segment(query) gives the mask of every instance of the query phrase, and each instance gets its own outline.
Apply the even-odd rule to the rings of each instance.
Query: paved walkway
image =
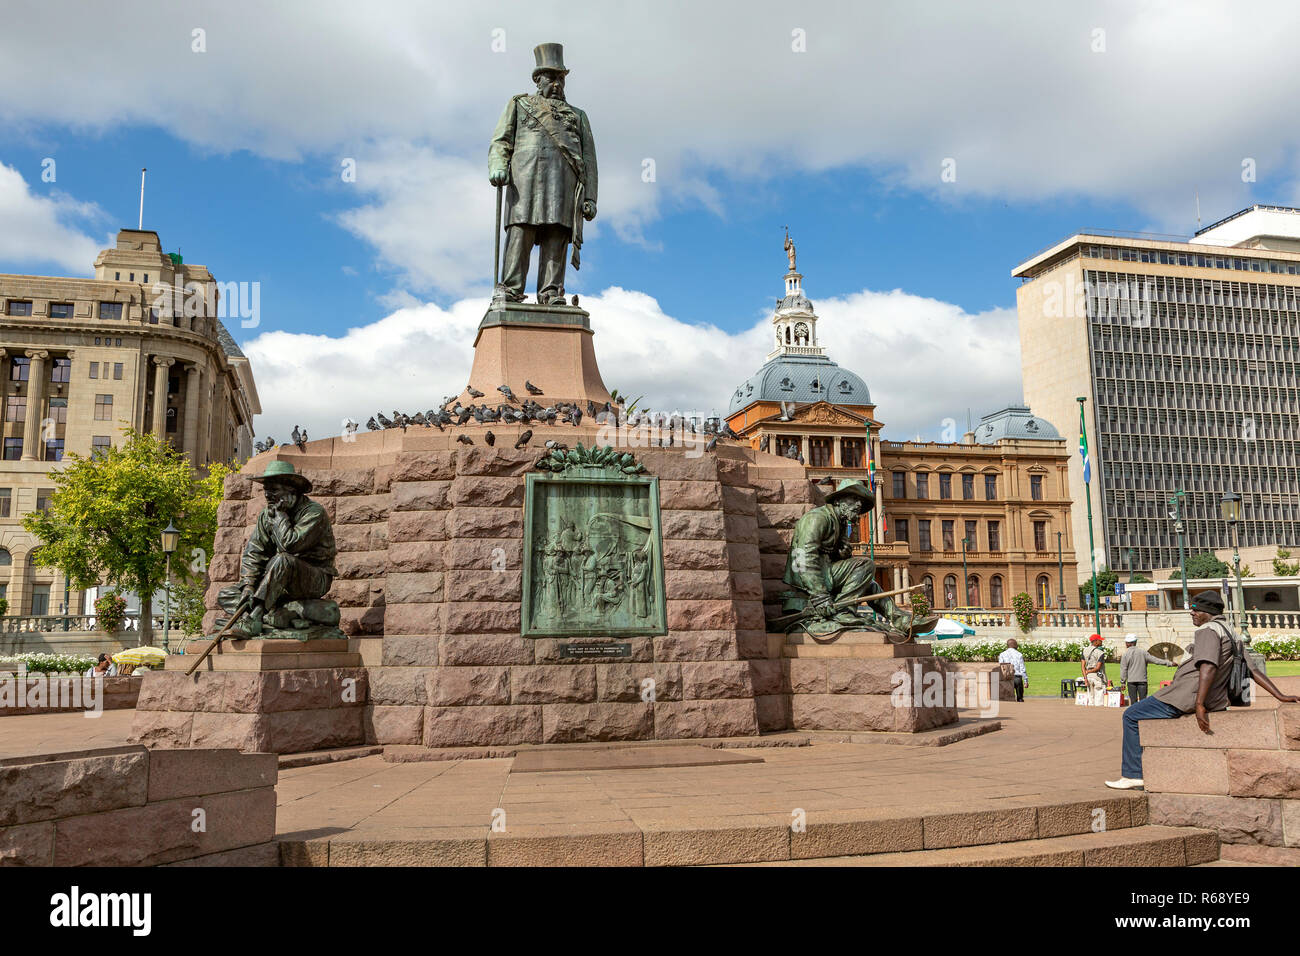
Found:
[[[1047,699],[1002,705],[1003,730],[940,748],[851,743],[815,743],[810,746],[736,751],[763,756],[763,762],[712,766],[511,773],[512,758],[391,764],[377,756],[280,772],[278,830],[280,839],[381,841],[484,838],[496,812],[503,811],[511,834],[524,828],[539,835],[633,826],[644,828],[790,823],[792,811],[861,813],[865,810],[915,810],[1000,801],[1016,802],[1115,796],[1101,781],[1118,775],[1121,710],[1078,708],[1071,702]]]
[[[738,825],[779,822],[787,826],[795,809],[818,813],[904,810],[977,804],[1115,796],[1101,781],[1118,775],[1121,710],[1077,707],[1070,700],[1038,699],[1001,705],[1002,730],[942,747],[915,747],[865,743],[816,743],[803,747],[768,747],[734,751],[764,762],[706,766],[511,773],[513,759],[388,763],[378,756],[280,771],[278,829],[280,839],[409,840],[483,837],[501,810],[512,833],[560,834],[574,829]],[[91,720],[78,713],[0,717],[0,757],[125,744],[133,711],[110,711]]]

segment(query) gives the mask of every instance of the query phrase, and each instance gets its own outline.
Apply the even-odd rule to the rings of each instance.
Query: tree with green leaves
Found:
[[[1289,549],[1283,548],[1279,548],[1277,552],[1277,556],[1272,563],[1275,576],[1294,576],[1300,574],[1300,562],[1289,562],[1292,553]]]
[[[1097,590],[1097,597],[1104,604],[1106,595],[1114,595],[1114,585],[1119,579],[1119,575],[1114,569],[1106,569],[1096,574]],[[1084,607],[1088,605],[1088,600],[1093,593],[1093,583],[1091,578],[1079,586],[1080,606]]]
[[[1129,583],[1133,584],[1144,583],[1151,583],[1151,579],[1140,572],[1133,572],[1130,576]]]
[[[48,474],[55,486],[48,510],[25,515],[23,526],[42,542],[32,551],[35,564],[60,569],[75,588],[89,588],[102,583],[139,594],[141,638],[143,644],[152,643],[152,594],[165,583],[165,558],[160,535],[171,521],[182,533],[171,566],[174,581],[203,581],[213,548],[216,528],[216,514],[228,468],[219,462],[208,467],[206,476],[196,476],[187,459],[155,435],[128,430],[123,444],[86,457],[71,453],[64,457],[64,467]]]
[[[1222,578],[1231,574],[1231,568],[1227,563],[1219,559],[1212,552],[1203,552],[1191,555],[1186,558],[1185,565],[1188,579]],[[1178,569],[1170,576],[1170,580],[1182,580],[1182,575]]]

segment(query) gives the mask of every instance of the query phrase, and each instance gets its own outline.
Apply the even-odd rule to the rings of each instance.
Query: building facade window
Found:
[[[113,408],[113,396],[110,394],[97,394],[95,404],[95,420],[111,421]]]
[[[1043,574],[1038,577],[1036,583],[1037,601],[1039,609],[1048,609],[1051,605],[1051,587],[1049,575]]]
[[[993,608],[1002,608],[1004,605],[1003,588],[1003,580],[1001,575],[994,575],[990,581],[990,606]]]
[[[8,488],[0,489],[0,518],[12,517],[12,490]],[[8,560],[0,561],[0,564],[7,564]],[[9,552],[5,552],[6,559]]]
[[[98,312],[99,318],[103,320],[118,320],[122,318],[123,308],[122,303],[118,302],[100,302]]]
[[[121,380],[123,376],[123,363],[114,363],[113,370],[113,376],[114,380]],[[120,346],[120,339],[118,343]]]
[[[1046,535],[1046,521],[1033,521],[1033,528],[1035,547],[1036,550],[1042,552],[1047,550]]]
[[[909,533],[908,520],[904,519],[899,519],[894,521],[894,540],[900,542],[909,542]]]
[[[18,395],[11,395],[6,398],[6,409],[5,420],[11,422],[25,422],[27,400],[26,396]]]
[[[988,546],[989,550],[995,552],[1001,550],[1000,541],[1000,522],[996,520],[990,520],[988,523]]]
[[[20,460],[22,453],[22,438],[6,437],[4,440],[3,459],[13,461]]]
[[[931,524],[929,520],[923,519],[918,519],[918,543],[920,551],[927,552],[932,550],[931,541]]]
[[[954,520],[942,520],[941,524],[942,536],[943,550],[947,551],[951,551],[955,549],[954,534]]]
[[[0,567],[6,567],[12,565],[12,558],[8,550],[0,548]]]
[[[36,501],[36,510],[43,512],[48,510],[54,492],[54,488],[41,488],[37,490]]]
[[[974,500],[975,496],[974,474],[962,474],[962,494],[963,500]]]
[[[45,461],[61,461],[63,456],[64,444],[64,439],[55,439],[45,441]]]
[[[54,358],[51,367],[51,376],[50,381],[53,383],[67,383],[70,381],[71,359],[64,357],[62,358]]]
[[[892,473],[892,497],[896,499],[906,499],[906,488],[905,473],[899,472]]]
[[[922,472],[916,473],[917,499],[929,499],[929,474]]]
[[[922,589],[926,599],[927,603],[930,607],[934,607],[934,578],[930,575],[924,575],[922,582]]]
[[[67,408],[68,400],[65,398],[58,397],[49,399],[49,418],[56,424],[66,424],[67,420]]]
[[[111,446],[111,436],[92,436],[92,456],[96,456],[105,453]]]
[[[997,499],[997,475],[985,475],[985,499],[991,501]]]
[[[50,303],[49,308],[49,315],[51,319],[69,319],[73,317],[73,303]]]
[[[950,574],[944,577],[944,607],[949,609],[956,606],[957,594],[957,581],[955,575]]]
[[[969,575],[967,581],[967,606],[972,607],[981,607],[982,605],[980,594],[980,582],[977,575]]]
[[[826,438],[809,438],[809,466],[824,468],[832,466],[833,440]]]
[[[966,542],[966,550],[971,551],[978,549],[977,528],[977,522],[973,520],[965,520],[964,538]]]
[[[32,316],[32,301],[20,301],[10,300],[7,303],[6,313],[11,316]]]
[[[19,356],[11,359],[10,366],[10,380],[16,382],[29,380],[30,368],[30,359],[24,356]]]
[[[97,379],[99,370],[99,362],[89,362],[89,379]]]
[[[38,584],[32,586],[32,591],[31,614],[39,616],[49,615],[50,584]]]
[[[948,500],[952,498],[952,475],[944,472],[939,475],[939,483],[940,499]]]
[[[850,468],[864,468],[864,440],[846,438],[841,440],[841,467]]]
[[[1031,493],[1031,500],[1039,501],[1043,498],[1042,475],[1030,475]]]

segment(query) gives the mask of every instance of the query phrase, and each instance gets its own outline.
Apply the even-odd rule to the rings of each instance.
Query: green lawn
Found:
[[[1079,662],[1026,662],[1028,677],[1027,696],[1042,696],[1059,697],[1061,680],[1082,675]],[[1269,661],[1267,667],[1269,676],[1290,676],[1300,674],[1300,661]],[[1160,681],[1171,679],[1174,668],[1151,664],[1148,668],[1149,692],[1158,689]],[[1119,662],[1106,664],[1108,679],[1118,684]]]

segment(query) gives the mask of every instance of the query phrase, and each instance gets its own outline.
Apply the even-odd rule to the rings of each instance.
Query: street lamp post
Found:
[[[180,532],[170,520],[168,526],[161,533],[162,548],[166,556],[166,585],[164,611],[164,624],[163,649],[165,653],[170,653],[169,641],[170,637],[170,560],[172,553],[178,548]]]
[[[968,537],[963,537],[962,542],[963,578],[964,596],[968,606],[971,606],[970,601],[969,578],[967,568],[967,551],[970,542]]]
[[[1240,567],[1239,542],[1239,530],[1238,526],[1241,516],[1241,496],[1233,492],[1228,492],[1222,498],[1220,504],[1222,515],[1229,525],[1233,548],[1233,560],[1236,586],[1235,607],[1237,625],[1244,643],[1249,643],[1250,639],[1245,616],[1244,597]]]
[[[1179,563],[1182,580],[1183,609],[1187,611],[1190,607],[1188,594],[1187,577],[1184,548],[1184,535],[1185,527],[1182,512],[1183,500],[1187,493],[1179,488],[1169,500],[1170,506],[1169,517],[1174,521],[1179,544]]]
[[[1062,531],[1057,531],[1058,543],[1058,600],[1061,612],[1066,609],[1066,595],[1064,591],[1063,578]]]

